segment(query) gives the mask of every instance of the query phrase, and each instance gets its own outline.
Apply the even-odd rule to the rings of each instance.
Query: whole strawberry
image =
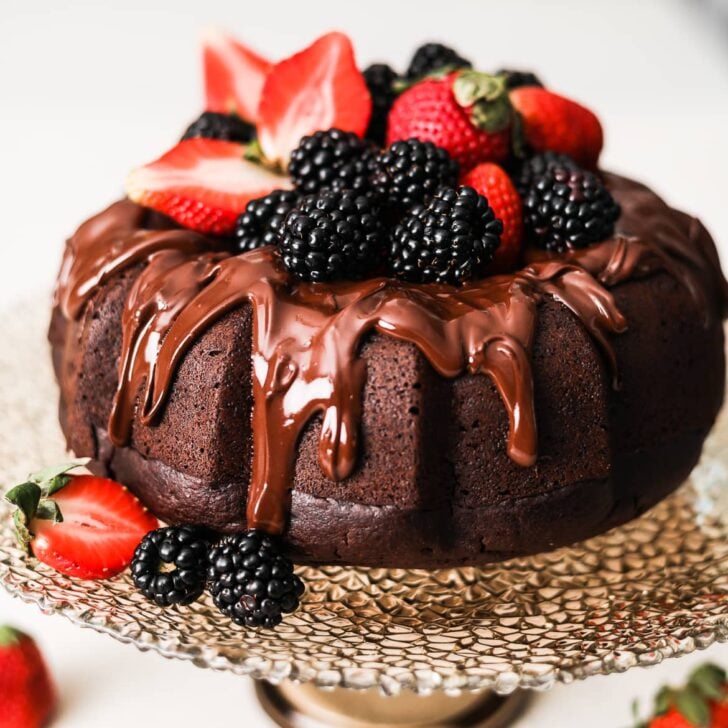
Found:
[[[653,716],[647,720],[638,722],[637,728],[728,728],[728,684],[725,670],[713,664],[706,664],[697,668],[690,676],[687,684],[680,688],[663,687],[656,696]]]
[[[55,709],[57,702],[56,693],[40,651],[30,637],[11,627],[0,625],[0,724],[5,728],[40,728],[47,724]]]
[[[522,132],[528,145],[537,153],[548,150],[569,155],[580,165],[592,169],[596,167],[603,144],[603,132],[599,120],[592,111],[573,101],[538,86],[527,86],[510,90],[510,101],[521,116]]]
[[[515,268],[520,258],[523,236],[522,201],[509,175],[498,164],[486,162],[476,166],[461,178],[461,184],[470,186],[487,199],[497,218],[501,220],[503,227],[500,246],[496,250],[494,257],[488,268],[490,274],[510,271]]]
[[[388,119],[387,143],[412,138],[428,141],[447,150],[465,171],[484,161],[502,162],[509,156],[511,137],[511,129],[514,117],[503,76],[493,76],[470,70],[460,70],[441,78],[429,78],[417,83],[400,95],[393,105]]]

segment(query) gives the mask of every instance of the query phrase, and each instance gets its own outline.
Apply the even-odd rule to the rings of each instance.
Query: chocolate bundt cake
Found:
[[[315,283],[288,292],[267,248],[236,258],[208,251],[213,242],[189,230],[150,228],[148,211],[125,199],[84,224],[68,242],[49,334],[61,393],[61,422],[70,448],[127,485],[164,521],[204,524],[224,532],[244,529],[254,482],[256,522],[281,530],[299,561],[428,567],[485,562],[544,550],[586,538],[639,515],[681,484],[695,464],[721,403],[724,381],[722,314],[726,291],[711,238],[698,221],[674,210],[640,184],[609,175],[608,187],[623,209],[616,236],[591,248],[533,262],[513,274],[496,276],[448,294],[382,279],[316,289]],[[156,341],[162,342],[156,358],[146,355]]]
[[[362,140],[369,119],[370,95],[354,67],[368,107],[354,120],[353,83],[346,85],[346,113],[308,130],[340,128],[306,137],[292,155],[291,180],[280,173],[281,137],[265,99],[277,98],[274,77],[324,44],[345,44],[333,33],[267,73],[257,124],[260,149],[229,137],[241,122],[213,105],[173,151],[132,175],[124,198],[82,225],[67,244],[55,295],[49,338],[60,391],[60,421],[71,451],[92,458],[92,469],[125,483],[158,517],[172,524],[201,524],[224,534],[253,528],[281,536],[298,562],[429,568],[484,563],[573,543],[638,516],[676,488],[692,470],[723,400],[725,367],[722,319],[728,298],[714,243],[699,221],[671,208],[640,183],[595,170],[602,130],[591,112],[526,80],[463,71],[422,81],[418,94],[398,96],[390,113],[387,153]],[[472,135],[466,147],[440,130],[436,140],[426,138],[432,119],[398,147],[395,135],[416,112],[410,106],[444,91],[450,114],[463,114],[458,133]],[[527,174],[514,172],[510,140],[520,129],[529,155],[548,149],[561,154],[529,158]],[[549,115],[568,107],[568,127],[538,116],[544,94],[549,94]],[[506,126],[492,127],[495,110]],[[344,52],[325,56],[347,63]]]

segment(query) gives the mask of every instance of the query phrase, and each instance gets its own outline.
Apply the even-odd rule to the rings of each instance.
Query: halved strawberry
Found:
[[[258,135],[263,152],[268,159],[285,168],[291,152],[305,135],[334,127],[363,136],[367,128],[371,111],[371,97],[363,77],[356,64],[352,44],[347,36],[337,31],[321,37],[306,49],[276,64],[265,80],[258,116]]]
[[[29,481],[17,486],[7,493],[6,498],[18,507],[14,517],[18,539],[36,558],[64,574],[85,579],[100,579],[113,577],[127,567],[131,560],[135,549],[145,534],[158,527],[158,522],[124,486],[112,480],[89,475],[67,475],[68,471],[78,466],[78,461],[30,477]]]
[[[231,232],[238,215],[242,213],[250,200],[263,196],[275,189],[290,188],[290,180],[244,158],[247,146],[225,141],[197,138],[183,141],[154,162],[133,170],[127,178],[126,190],[130,199],[167,215],[186,227],[203,233],[224,234]]]
[[[235,113],[247,121],[256,122],[259,102],[265,79],[272,68],[273,64],[228,35],[212,27],[203,34],[203,55],[206,110],[222,113]]]

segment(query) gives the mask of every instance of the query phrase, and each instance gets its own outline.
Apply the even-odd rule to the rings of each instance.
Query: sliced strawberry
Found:
[[[274,65],[228,35],[216,29],[208,29],[203,36],[203,52],[206,110],[222,113],[236,113],[246,121],[256,122],[259,103],[265,79]]]
[[[265,195],[275,189],[290,188],[290,181],[286,177],[274,173],[253,162],[244,159],[246,147],[240,144],[210,139],[197,138],[183,141],[154,162],[132,171],[127,179],[126,190],[130,199],[167,215],[186,227],[203,233],[224,234],[231,232],[238,216],[250,200]]]
[[[267,158],[285,167],[291,152],[305,135],[334,127],[364,136],[371,112],[371,97],[363,77],[356,64],[350,39],[342,33],[334,32],[323,36],[306,49],[276,64],[265,81],[258,116],[258,132],[262,149]]]
[[[122,485],[109,479],[86,475],[69,475],[68,471],[75,469],[84,462],[76,461],[68,464],[48,469],[29,477],[28,481],[9,490],[4,498],[18,507],[13,517],[19,543],[40,560],[64,574],[87,579],[99,579],[114,576],[130,563],[135,549],[145,534],[158,527],[158,522],[134,496]]]
[[[136,547],[146,533],[158,527],[158,522],[124,486],[112,480],[88,475],[78,475],[52,497],[60,509],[63,519],[60,523],[38,518],[31,520],[30,529],[34,536],[30,546],[34,555],[44,563],[67,575],[87,579],[102,579],[116,575],[128,566]]]

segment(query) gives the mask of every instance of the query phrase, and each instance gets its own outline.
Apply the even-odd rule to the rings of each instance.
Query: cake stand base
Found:
[[[256,694],[265,712],[282,728],[370,728],[374,726],[387,726],[391,728],[501,728],[511,724],[520,713],[527,702],[527,692],[518,691],[504,697],[490,691],[467,693],[454,697],[438,692],[428,696],[421,696],[410,692],[391,697],[383,696],[375,689],[361,690],[342,689],[322,690],[313,685],[285,682],[276,686],[264,681],[256,681]]]

